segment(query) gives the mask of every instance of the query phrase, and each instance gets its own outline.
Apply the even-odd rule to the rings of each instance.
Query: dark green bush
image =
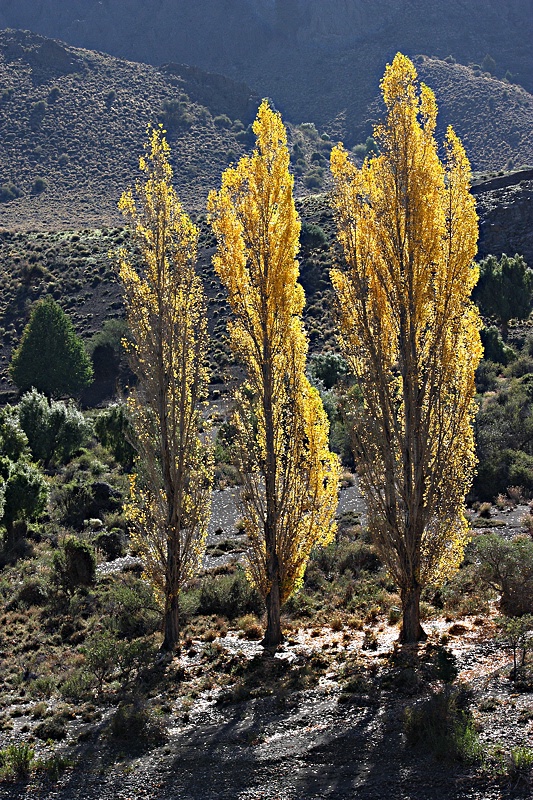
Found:
[[[303,251],[306,251],[321,247],[327,244],[328,240],[324,231],[320,226],[314,223],[304,222],[303,221],[300,232],[300,245]]]
[[[59,511],[59,520],[66,525],[81,529],[85,520],[91,518],[91,513],[94,503],[94,496],[91,487],[87,484],[83,483],[71,482],[58,487],[53,494],[53,499]]]
[[[497,328],[493,326],[482,328],[480,332],[481,341],[484,349],[484,358],[493,362],[506,365],[515,358],[515,354],[513,350],[504,343]]]
[[[97,535],[94,541],[95,545],[105,556],[107,561],[112,561],[124,555],[124,544],[121,530],[115,530],[109,531],[104,531]]]
[[[37,460],[42,461],[45,466],[54,460],[65,464],[86,443],[91,433],[91,426],[80,411],[71,403],[67,404],[61,401],[49,401],[46,396],[33,389],[23,396],[17,408],[20,425],[27,437],[32,456]]]
[[[44,584],[38,578],[30,578],[25,580],[21,587],[17,590],[16,597],[17,603],[22,603],[28,606],[44,606],[48,599],[48,593]]]
[[[0,203],[6,203],[21,196],[22,192],[14,183],[8,182],[10,183],[5,183],[0,186]]]
[[[204,579],[200,593],[198,613],[205,615],[223,615],[230,619],[249,614],[261,614],[264,609],[264,604],[257,590],[252,587],[248,581],[243,570],[239,567],[233,575],[209,576]]]
[[[52,565],[52,581],[68,594],[73,594],[78,588],[91,586],[95,582],[96,572],[96,561],[94,551],[88,544],[74,537],[68,537],[59,550],[54,553]]]
[[[533,540],[526,535],[518,536],[511,540],[506,540],[494,532],[475,537],[473,544],[473,554],[479,579],[501,593],[501,608],[508,616],[520,616],[533,613]]]
[[[95,432],[102,444],[111,451],[115,459],[127,472],[132,469],[136,451],[131,443],[132,431],[125,404],[113,404],[101,412],[98,416],[95,423]]]
[[[19,461],[8,466],[8,474],[2,487],[3,492],[3,516],[2,521],[6,528],[7,535],[6,544],[8,548],[14,547],[17,531],[16,522],[37,519],[45,510],[48,497],[48,488],[45,480],[38,468],[31,464],[23,461]],[[26,530],[24,525],[24,535]]]
[[[472,297],[479,305],[483,314],[490,316],[494,316],[501,322],[504,341],[506,337],[508,324],[512,318],[525,319],[530,315],[533,296],[533,271],[529,269],[522,256],[517,254],[513,257],[503,254],[499,260],[493,255],[488,256],[480,262],[480,278],[472,293]]]
[[[109,726],[109,733],[112,741],[116,741],[122,748],[126,743],[131,750],[143,750],[148,747],[154,747],[162,744],[166,738],[165,730],[162,721],[155,719],[152,713],[141,702],[121,703],[117,710],[111,718]]]
[[[490,392],[495,391],[498,387],[498,376],[501,370],[500,366],[493,362],[482,358],[475,373],[476,390],[480,393]]]
[[[31,193],[35,195],[40,194],[45,191],[48,185],[46,180],[41,177],[37,177],[34,181],[31,188]]]
[[[329,352],[324,354],[313,355],[310,361],[310,367],[312,375],[323,383],[326,390],[329,390],[343,378],[347,377],[349,370],[346,360],[339,354],[333,352]]]
[[[218,115],[214,117],[213,121],[216,127],[223,128],[231,128],[232,122],[230,118],[227,115],[223,114],[222,115]]]
[[[68,317],[57,303],[50,297],[36,303],[32,310],[29,321],[24,329],[20,343],[13,354],[9,370],[10,377],[21,391],[27,391],[33,387],[49,396],[71,395],[76,393],[92,382],[92,369],[90,360]]]

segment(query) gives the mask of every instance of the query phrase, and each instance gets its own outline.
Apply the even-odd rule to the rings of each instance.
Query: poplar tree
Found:
[[[211,192],[208,202],[209,219],[219,242],[213,264],[228,292],[233,319],[229,326],[232,350],[245,369],[248,380],[236,396],[236,419],[238,464],[243,481],[241,503],[248,540],[249,575],[266,601],[267,627],[263,645],[274,648],[283,640],[279,615],[283,604],[300,585],[312,546],[326,544],[333,538],[338,478],[336,457],[328,450],[328,422],[319,396],[305,376],[307,341],[301,318],[304,301],[304,291],[297,281],[300,224],[294,202],[286,135],[281,119],[263,100],[253,127],[257,140],[255,151],[224,172],[220,192]]]
[[[125,342],[131,365],[139,381],[128,401],[138,455],[127,512],[134,531],[133,538],[145,564],[145,573],[163,599],[163,650],[171,652],[179,646],[180,614],[180,592],[200,567],[205,548],[210,507],[211,470],[211,448],[202,436],[201,407],[207,393],[207,315],[202,283],[195,271],[198,231],[182,208],[171,182],[172,178],[168,146],[162,128],[150,128],[145,157],[139,160],[146,180],[122,195],[119,207],[132,224],[134,240],[141,253],[142,267],[136,268],[125,248],[119,252],[119,274],[123,285],[127,319],[133,340]]]
[[[444,162],[439,159],[435,132],[437,109],[434,93],[424,84],[418,85],[414,64],[400,53],[386,69],[381,86],[387,113],[386,121],[374,131],[381,155],[367,158],[360,170],[350,162],[342,144],[333,149],[330,162],[334,180],[333,201],[345,267],[331,272],[338,303],[341,349],[362,390],[363,403],[354,413],[356,453],[375,544],[399,587],[403,607],[402,640],[410,643],[426,637],[420,623],[419,601],[422,588],[430,582],[440,582],[458,568],[468,536],[463,507],[475,464],[472,422],[476,410],[474,373],[481,355],[479,314],[469,298],[479,274],[472,260],[476,252],[477,224],[474,201],[469,192],[470,168],[463,147],[452,129],[448,128],[444,145]]]

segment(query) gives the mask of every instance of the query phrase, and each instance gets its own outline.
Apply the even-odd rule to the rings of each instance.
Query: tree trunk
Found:
[[[427,640],[427,635],[421,626],[420,621],[420,601],[421,587],[415,581],[408,587],[401,590],[401,595],[403,614],[402,625],[400,635],[400,642],[407,644]]]
[[[270,590],[265,598],[267,611],[267,626],[264,638],[261,642],[265,648],[274,649],[283,641],[283,637],[280,618],[281,614],[281,604],[279,578],[279,564],[277,555],[274,551],[269,554],[267,566],[268,577],[270,584]]]
[[[168,536],[167,545],[167,565],[165,589],[165,608],[163,622],[163,627],[164,639],[161,649],[166,652],[172,653],[175,651],[179,652],[179,646],[180,624],[178,563],[177,544],[174,536]]]
[[[165,610],[163,624],[164,640],[161,646],[161,650],[167,652],[172,653],[176,651],[179,653],[180,618],[179,609],[179,597],[174,593],[173,596],[168,599]]]

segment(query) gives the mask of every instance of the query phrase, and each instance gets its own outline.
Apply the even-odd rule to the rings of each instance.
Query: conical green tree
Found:
[[[35,388],[49,397],[53,396],[74,395],[91,383],[93,376],[91,362],[80,339],[77,335],[70,320],[58,304],[52,298],[46,298],[37,303],[33,309],[28,323],[25,328],[20,342],[13,355],[9,370],[10,377],[22,392]]]

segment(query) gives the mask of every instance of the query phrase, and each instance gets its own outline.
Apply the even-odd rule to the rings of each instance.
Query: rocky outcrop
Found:
[[[478,214],[480,218],[478,252],[478,257],[482,258],[489,254],[493,254],[499,257],[504,252],[509,255],[522,254],[529,266],[533,268],[533,170],[523,172],[501,177],[472,188],[476,196]],[[501,181],[501,185],[493,185]]]

